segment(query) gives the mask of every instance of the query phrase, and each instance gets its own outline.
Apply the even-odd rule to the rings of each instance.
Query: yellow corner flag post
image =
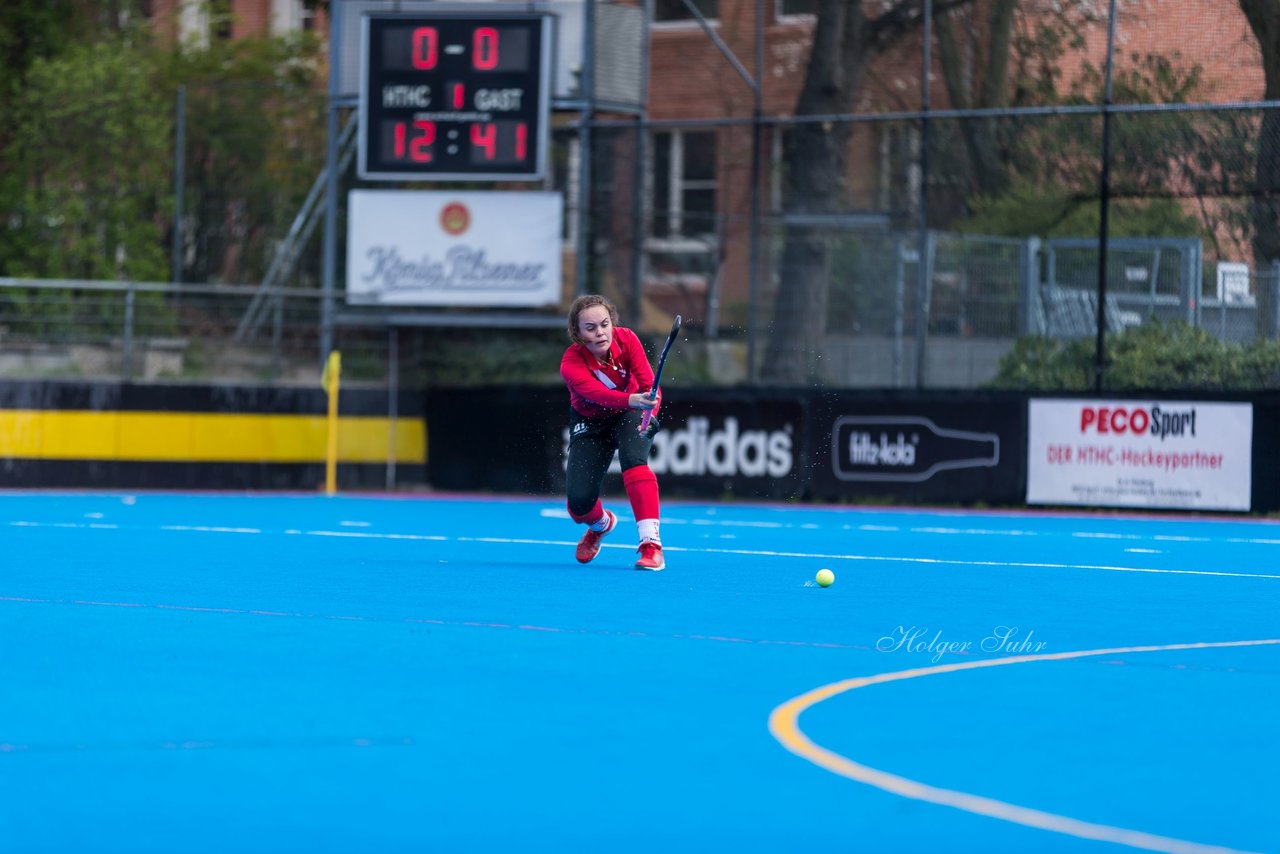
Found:
[[[337,490],[337,474],[339,394],[341,367],[340,351],[332,351],[329,355],[322,374],[322,384],[328,396],[326,471],[326,494],[333,495]]]

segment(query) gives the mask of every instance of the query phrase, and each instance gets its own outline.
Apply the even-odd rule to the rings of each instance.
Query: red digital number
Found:
[[[429,70],[436,67],[438,60],[438,30],[434,27],[418,27],[412,32],[411,55],[411,61],[413,68],[420,70]]]
[[[515,156],[518,161],[525,161],[527,153],[528,131],[526,123],[520,122],[516,124],[515,133]]]
[[[495,69],[499,63],[499,40],[498,31],[492,27],[478,27],[473,34],[473,67],[478,70],[486,71]]]
[[[458,83],[452,84],[452,105],[454,109],[461,109],[464,105],[464,101],[465,93],[464,84]]]
[[[492,124],[476,125],[471,126],[471,143],[484,151],[484,160],[493,160],[496,156],[496,126]]]
[[[423,163],[431,162],[434,158],[431,148],[434,143],[436,134],[435,122],[427,120],[416,120],[411,123],[413,132],[410,136],[409,127],[405,122],[396,122],[394,129],[394,156],[400,160],[408,156],[411,161]]]

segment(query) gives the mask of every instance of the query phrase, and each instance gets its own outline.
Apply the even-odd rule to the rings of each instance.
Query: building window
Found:
[[[779,18],[798,16],[816,16],[818,7],[818,0],[777,0],[776,7],[776,13]]]
[[[214,0],[209,5],[209,12],[210,36],[213,41],[230,41],[233,35],[233,14],[231,0]]]
[[[654,22],[664,22],[693,21],[697,19],[682,0],[655,0],[654,7]],[[715,20],[718,16],[717,0],[692,0],[693,4],[698,10],[702,17],[708,20]]]
[[[917,210],[918,206],[921,172],[920,167],[920,133],[918,125],[903,123],[887,123],[879,126],[879,178],[877,203],[882,211],[907,213]]]
[[[787,209],[788,194],[787,190],[789,179],[786,168],[785,148],[788,136],[792,132],[792,128],[787,126],[777,126],[772,130],[771,145],[769,197],[771,210],[775,213],[781,213]]]
[[[706,292],[718,262],[720,236],[716,206],[716,133],[712,131],[684,131],[674,130],[653,133],[648,174],[650,222],[649,236],[645,243],[646,286],[652,296],[666,295],[692,301],[682,310],[688,312]]]
[[[317,0],[273,0],[271,7],[271,33],[282,34],[298,31],[313,32],[317,30]]]
[[[654,133],[652,156],[652,236],[658,238],[699,238],[715,235],[716,165],[716,135],[714,131],[670,131]]]

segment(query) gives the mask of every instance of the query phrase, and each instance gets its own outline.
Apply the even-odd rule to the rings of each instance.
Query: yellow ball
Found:
[[[829,569],[823,568],[818,571],[816,575],[816,581],[818,585],[825,588],[834,583],[835,577],[833,572]]]

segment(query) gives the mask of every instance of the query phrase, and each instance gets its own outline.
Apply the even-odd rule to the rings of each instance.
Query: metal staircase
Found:
[[[327,169],[322,169],[310,189],[286,236],[280,243],[270,265],[237,326],[233,339],[234,343],[243,344],[255,337],[266,322],[272,310],[279,305],[283,284],[294,272],[300,255],[323,216]],[[348,169],[357,149],[358,112],[353,111],[340,132],[338,142],[338,173],[342,174]]]

